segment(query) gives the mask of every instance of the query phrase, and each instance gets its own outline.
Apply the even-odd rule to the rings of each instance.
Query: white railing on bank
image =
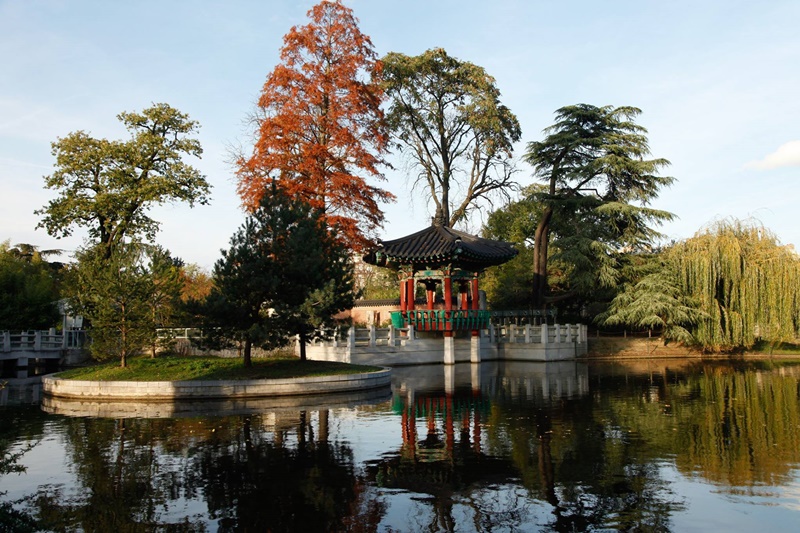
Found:
[[[83,344],[83,340],[85,337],[85,332],[81,330],[70,330],[65,333],[57,333],[55,329],[46,330],[42,330],[18,332],[4,331],[0,332],[2,342],[0,349],[3,352],[22,351],[58,351],[63,349],[80,348]]]
[[[509,324],[498,326],[490,324],[489,328],[482,331],[482,335],[492,344],[499,343],[549,344],[568,343],[585,343],[587,339],[587,327],[581,324],[529,325],[519,325]],[[417,337],[413,326],[402,328],[396,328],[392,326],[380,328],[373,325],[364,328],[338,329],[332,340],[312,342],[311,345],[356,348],[354,347],[404,346],[415,341]]]

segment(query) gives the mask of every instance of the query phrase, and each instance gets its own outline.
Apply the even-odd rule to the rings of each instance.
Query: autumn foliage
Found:
[[[385,180],[378,167],[383,164],[388,142],[381,105],[384,96],[379,84],[381,68],[369,38],[360,32],[351,10],[337,1],[323,1],[307,12],[311,22],[305,26],[293,27],[285,37],[281,53],[281,61],[267,77],[258,104],[256,140],[252,155],[241,157],[238,162],[238,192],[245,207],[252,211],[257,208],[270,183],[276,180],[289,195],[303,199],[313,207],[322,210],[329,225],[338,227],[353,248],[358,249],[366,245],[382,225],[384,217],[378,204],[395,200],[391,193],[370,184],[368,180]]]

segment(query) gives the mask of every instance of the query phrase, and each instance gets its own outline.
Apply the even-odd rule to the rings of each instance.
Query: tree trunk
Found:
[[[153,336],[151,347],[151,359],[155,359],[157,355],[158,334],[156,329]],[[157,322],[156,317],[155,306],[154,304],[152,316],[153,320],[153,325],[155,326]]]
[[[548,286],[547,277],[547,267],[549,236],[549,227],[553,211],[551,207],[547,207],[544,211],[542,217],[537,226],[534,237],[533,256],[533,301],[535,309],[543,309],[544,305],[544,300]]]
[[[244,353],[243,355],[244,359],[244,365],[247,369],[252,367],[252,360],[251,356],[252,342],[248,337],[246,340],[245,338]]]
[[[299,347],[300,357],[300,361],[307,361],[306,354],[306,338],[305,333],[300,333],[298,336]]]
[[[121,340],[120,338],[121,350],[121,367],[124,368],[127,366],[127,353],[128,349],[127,338],[127,326],[125,314],[126,309],[124,303],[121,308],[122,324],[120,330]]]

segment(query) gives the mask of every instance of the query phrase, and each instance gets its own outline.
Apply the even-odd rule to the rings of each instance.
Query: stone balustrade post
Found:
[[[11,350],[11,345],[10,332],[8,331],[4,331],[3,334],[3,338],[2,351],[5,352],[10,352]]]
[[[351,326],[348,331],[348,341],[347,346],[349,351],[350,350],[354,349],[356,341],[356,332],[355,327]]]
[[[531,342],[531,325],[526,323],[525,327],[524,340],[525,344],[530,344]]]
[[[541,324],[541,341],[543,345],[547,345],[549,341],[549,339],[548,324],[545,322]]]
[[[560,343],[561,341],[561,325],[559,324],[555,324],[554,327],[555,333],[554,338],[555,336],[554,341],[556,343]]]
[[[369,327],[369,346],[371,347],[375,347],[376,345],[376,329],[374,324],[370,324]]]
[[[36,330],[34,336],[34,351],[40,351],[42,347],[42,336],[43,332],[40,330]]]
[[[415,340],[415,336],[414,327],[413,325],[409,325],[408,328],[408,341],[412,341]]]
[[[389,346],[395,346],[396,340],[396,334],[394,326],[390,324],[389,326],[388,335],[388,342]]]
[[[508,335],[508,342],[511,343],[515,343],[516,341],[516,325],[512,323],[509,323],[507,327]]]

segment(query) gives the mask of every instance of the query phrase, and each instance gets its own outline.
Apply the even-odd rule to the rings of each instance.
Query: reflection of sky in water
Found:
[[[31,487],[36,487],[44,485],[62,485],[69,486],[74,483],[74,475],[71,471],[70,460],[66,455],[63,428],[57,424],[47,424],[44,429],[45,437],[39,441],[31,441],[35,446],[23,454],[18,463],[26,468],[25,472],[18,474],[8,474],[0,478],[0,491],[7,491],[6,499],[16,499],[31,495]],[[23,447],[15,446],[11,451],[20,451]]]
[[[685,497],[686,511],[672,515],[673,531],[705,533],[723,531],[783,533],[797,532],[800,528],[800,472],[794,471],[794,480],[788,487],[755,487],[744,489],[740,495],[731,494],[732,487],[721,487],[705,482],[701,479],[688,479],[683,476],[673,467],[663,467],[661,471],[662,476],[670,482],[672,491]]]
[[[783,488],[783,498],[782,505],[795,511],[800,512],[800,470],[795,470],[792,472],[794,481]]]
[[[468,498],[457,496],[453,502],[452,515],[456,524],[474,524],[475,510],[480,510],[481,516],[491,517],[491,523],[484,523],[485,530],[498,531],[538,531],[550,521],[552,509],[548,502],[532,501],[526,491],[515,485],[494,485],[474,492]],[[385,531],[430,531],[433,524],[439,524],[441,530],[445,528],[432,511],[430,500],[423,496],[397,491],[382,491],[379,496],[389,499],[389,506],[382,522]]]
[[[343,410],[335,412],[337,417],[331,416],[330,429],[331,440],[335,440],[346,443],[352,447],[356,464],[361,464],[367,461],[378,459],[388,450],[397,450],[402,444],[402,435],[399,421],[400,417],[391,413],[372,413],[355,416],[355,412],[349,413]],[[339,414],[345,415],[342,419]]]

